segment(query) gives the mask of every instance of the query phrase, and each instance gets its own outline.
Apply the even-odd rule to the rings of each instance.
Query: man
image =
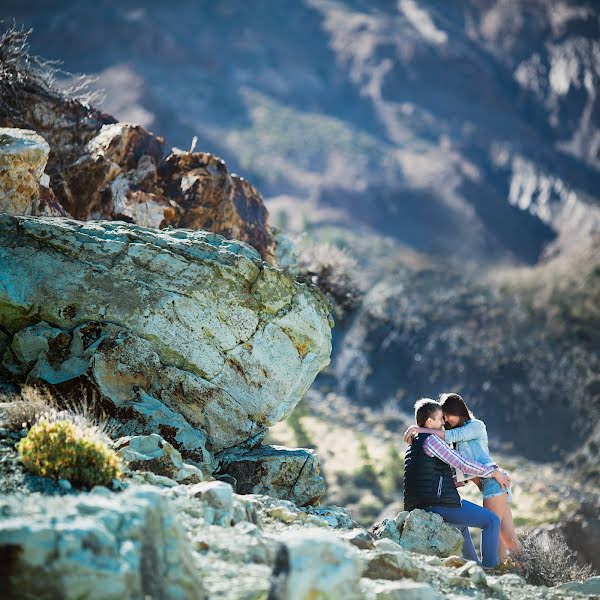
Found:
[[[456,526],[461,530],[464,539],[463,552],[464,557],[488,568],[494,567],[498,561],[498,546],[500,526],[500,520],[496,514],[478,505],[461,499],[456,489],[452,468],[481,477],[494,477],[503,488],[510,486],[510,478],[494,465],[487,466],[464,458],[437,436],[425,433],[419,433],[406,450],[404,478],[404,509],[409,510],[419,508],[440,514],[446,522]],[[444,423],[442,407],[438,402],[426,398],[418,401],[415,405],[415,419],[420,428],[443,429]],[[472,542],[468,527],[482,528],[482,557],[480,561]]]

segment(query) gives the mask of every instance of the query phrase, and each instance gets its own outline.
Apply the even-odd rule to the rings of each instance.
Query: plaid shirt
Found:
[[[465,473],[481,477],[491,477],[493,472],[498,467],[495,465],[484,465],[478,462],[467,459],[462,456],[437,436],[433,434],[427,437],[422,446],[423,450],[428,456],[437,458],[453,467],[453,475],[455,468]],[[465,483],[457,483],[455,478],[455,483],[456,487],[461,487]]]

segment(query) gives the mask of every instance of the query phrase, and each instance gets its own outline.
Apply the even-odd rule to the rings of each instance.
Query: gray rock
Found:
[[[595,596],[600,595],[600,576],[594,576],[583,582],[571,582],[560,585],[553,589],[566,592],[574,592],[582,594],[591,595]]]
[[[193,557],[186,533],[181,527],[169,500],[150,487],[138,487],[119,494],[94,494],[53,498],[33,496],[28,498],[4,497],[1,501],[3,514],[14,514],[0,521],[0,553],[9,560],[8,597],[32,597],[44,599],[96,599],[109,600],[136,599],[145,597],[183,599],[201,599],[206,597]],[[11,502],[19,505],[11,509]]]
[[[219,481],[211,481],[196,484],[189,489],[189,495],[198,499],[204,504],[204,519],[207,524],[226,525],[231,525],[233,518],[233,490],[230,484]]]
[[[63,218],[13,216],[0,213],[0,278],[9,284],[0,287],[0,324],[24,341],[33,326],[30,308],[35,305],[37,318],[59,340],[38,352],[33,363],[20,364],[22,378],[66,386],[84,383],[95,390],[119,418],[134,422],[127,435],[158,433],[189,460],[210,464],[210,454],[242,444],[290,414],[317,374],[330,360],[332,322],[329,303],[314,285],[299,283],[290,275],[263,262],[252,247],[207,232],[182,229],[151,229],[115,221],[80,222]],[[32,354],[23,342],[22,351],[28,362]]]
[[[400,545],[407,550],[423,554],[444,557],[461,554],[463,543],[463,537],[459,530],[445,523],[440,515],[415,508],[406,518],[400,540]]]
[[[287,533],[281,537],[282,543],[275,560],[275,566],[273,571],[271,592],[269,597],[273,600],[305,600],[333,598],[352,600],[361,598],[359,587],[361,572],[361,563],[358,550],[342,542],[329,532],[299,532]]]
[[[375,547],[373,535],[366,530],[361,528],[356,528],[342,534],[341,537],[349,542],[353,545],[362,550],[367,550],[372,549]]]
[[[411,581],[392,581],[372,580],[364,577],[361,581],[361,589],[366,600],[434,600],[443,598],[427,583]]]
[[[317,507],[311,506],[302,507],[301,510],[309,514],[321,517],[332,527],[336,528],[349,529],[357,527],[357,523],[353,519],[350,511],[346,508],[333,505]]]
[[[380,522],[378,522],[373,525],[372,528],[373,535],[378,539],[388,538],[393,540],[393,541],[400,544],[400,532],[395,520],[384,519]]]
[[[192,484],[205,480],[205,476],[199,468],[193,465],[184,463],[180,453],[170,444],[157,434],[151,434],[146,436],[129,436],[123,437],[116,441],[114,445],[118,455],[124,460],[130,470],[149,471],[160,476],[169,478],[177,482]]]
[[[265,494],[273,497],[292,501],[300,506],[315,504],[325,492],[325,484],[321,474],[317,456],[313,449],[293,449],[276,446],[263,446],[247,452],[234,451],[220,454],[218,457],[221,462],[220,472],[232,476],[236,481],[236,493],[241,494]]]
[[[378,547],[374,550],[363,553],[363,559],[366,562],[363,576],[372,579],[379,579],[396,580],[406,578],[413,578],[417,576],[418,572],[418,568],[405,551],[400,547],[396,545],[397,550],[390,547],[385,547],[387,543],[393,544],[392,540],[380,540],[385,543],[383,546]]]

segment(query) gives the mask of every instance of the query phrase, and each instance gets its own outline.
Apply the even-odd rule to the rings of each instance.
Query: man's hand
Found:
[[[500,484],[503,489],[507,489],[511,487],[511,480],[509,474],[504,471],[498,470],[500,469],[495,469],[492,474],[492,477]]]
[[[405,432],[403,438],[406,443],[411,444],[413,440],[419,433],[420,428],[415,425],[411,425]]]

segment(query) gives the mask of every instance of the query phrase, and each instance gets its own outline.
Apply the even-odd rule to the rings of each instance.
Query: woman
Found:
[[[485,424],[481,420],[475,419],[460,395],[453,393],[446,393],[439,396],[438,400],[442,407],[446,429],[442,430],[411,426],[405,433],[405,441],[411,440],[414,435],[422,433],[435,434],[449,444],[455,444],[457,452],[464,458],[490,466],[496,465],[489,453],[487,432]],[[512,512],[509,504],[512,499],[512,490],[503,488],[494,478],[478,478],[470,474],[463,474],[457,471],[457,481],[472,479],[478,486],[483,494],[483,506],[496,514],[501,521],[498,555],[500,559],[506,558],[508,549],[515,556],[522,552],[522,547],[518,539],[514,528]]]

